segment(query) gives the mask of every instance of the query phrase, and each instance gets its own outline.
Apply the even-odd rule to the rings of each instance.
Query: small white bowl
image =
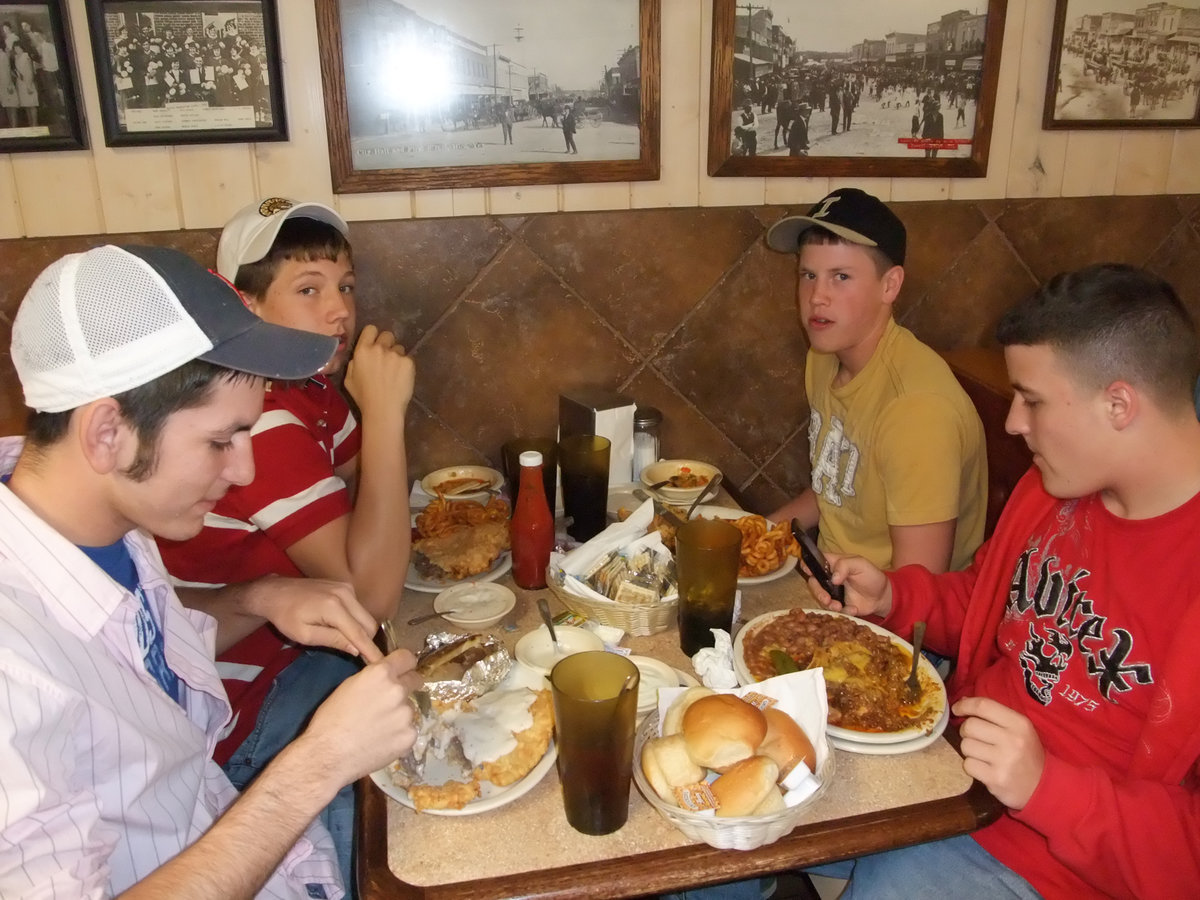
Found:
[[[680,683],[679,674],[670,666],[656,658],[634,655],[629,657],[639,670],[638,702],[637,715],[640,719],[656,708],[658,701],[658,689],[664,687],[677,687]]]
[[[515,648],[516,660],[547,677],[556,662],[568,656],[580,652],[604,649],[604,643],[595,633],[579,627],[560,625],[554,626],[559,645],[556,650],[545,624],[526,634],[519,639]]]
[[[683,502],[694,500],[720,471],[717,467],[701,461],[686,459],[660,460],[647,466],[641,471],[640,480],[647,487],[678,475],[687,473],[706,477],[704,485],[689,488],[675,487],[667,484],[655,490],[666,501]]]
[[[434,610],[452,624],[470,630],[480,630],[495,625],[515,608],[516,598],[514,592],[505,586],[489,582],[467,582],[455,585],[440,592],[434,599]],[[450,610],[458,610],[453,614]]]
[[[499,490],[504,484],[503,476],[499,471],[485,466],[464,465],[440,469],[430,473],[421,480],[421,488],[431,496],[436,496],[439,489],[443,489],[460,479],[470,479],[480,481],[480,487],[459,493],[447,494],[447,500],[486,500],[489,491]]]

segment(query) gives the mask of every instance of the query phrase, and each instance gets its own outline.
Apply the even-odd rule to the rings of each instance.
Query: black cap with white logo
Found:
[[[810,228],[818,226],[850,242],[878,248],[896,265],[903,265],[906,251],[906,229],[898,217],[879,199],[857,188],[842,188],[831,193],[811,208],[807,215],[784,218],[771,227],[766,238],[768,246],[774,250],[787,253],[797,252],[801,235]]]

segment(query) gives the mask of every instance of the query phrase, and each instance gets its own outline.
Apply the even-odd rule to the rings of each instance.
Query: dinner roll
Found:
[[[696,764],[722,772],[737,762],[754,755],[766,734],[767,724],[762,712],[754,706],[731,694],[714,694],[697,700],[688,707],[682,718],[682,731],[689,755]]]
[[[666,736],[678,733],[682,730],[682,717],[691,704],[704,697],[713,695],[714,691],[706,687],[700,686],[693,686],[682,692],[668,708],[665,714],[661,729],[661,733]]]
[[[643,747],[641,759],[642,770],[648,782],[661,799],[673,805],[679,805],[673,788],[702,781],[705,777],[705,771],[690,760],[682,734],[649,739]]]
[[[785,778],[799,762],[803,761],[810,771],[816,773],[816,756],[815,749],[801,727],[787,714],[777,708],[769,708],[764,711],[767,727],[766,734],[758,749],[758,753],[768,756],[775,761],[779,768],[779,780]]]
[[[776,783],[778,776],[778,766],[767,756],[752,756],[736,763],[710,785],[720,805],[716,813],[717,817],[745,816],[754,814],[759,806],[769,799],[771,794],[780,795]]]
[[[752,811],[751,815],[765,815],[783,811],[787,808],[784,798],[783,793],[779,787],[769,792],[764,800]]]

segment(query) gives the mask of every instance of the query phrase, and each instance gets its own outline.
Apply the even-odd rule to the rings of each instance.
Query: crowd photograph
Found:
[[[47,134],[54,135],[66,134],[69,130],[58,50],[45,5],[0,4],[0,137],[7,131],[20,128],[23,135]]]
[[[122,4],[121,10],[104,16],[118,122],[128,131],[177,129],[180,120],[158,118],[143,111],[185,109],[201,114],[194,120],[203,127],[205,110],[238,111],[240,127],[270,127],[274,122],[270,85],[270,65],[266,53],[261,12],[250,9],[233,10],[218,3],[192,5],[180,10],[176,4],[152,2],[134,5]]]
[[[1159,8],[1132,0],[1069,0],[1051,89],[1052,119],[1061,122],[1196,120],[1200,117],[1200,6]],[[1177,29],[1173,11],[1185,26],[1190,17],[1193,26]]]
[[[957,8],[941,0],[894,5],[858,0],[816,14],[800,0],[782,0],[765,7],[738,8],[734,30],[732,149],[734,155],[940,157],[970,157],[980,90],[986,15]],[[873,23],[867,32],[862,27],[864,20]]]

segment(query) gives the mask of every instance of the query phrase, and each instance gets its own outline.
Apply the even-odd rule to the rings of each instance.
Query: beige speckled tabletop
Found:
[[[371,824],[387,829],[389,866],[398,880],[414,886],[443,885],[617,858],[683,846],[692,843],[643,799],[636,787],[631,787],[629,822],[614,834],[597,837],[576,833],[565,820],[556,768],[552,767],[538,785],[514,802],[484,813],[464,816],[420,815],[393,800],[387,800],[387,821]],[[899,756],[867,756],[835,749],[836,779],[808,809],[800,823],[825,821],[961,795],[972,783],[962,771],[960,757],[942,737],[927,748]],[[742,623],[764,612],[812,603],[803,579],[793,572],[774,581],[742,588]],[[519,636],[537,627],[539,620],[534,601],[540,596],[547,597],[555,614],[565,608],[551,591],[521,591],[506,574],[499,582],[513,588],[519,600],[513,612],[490,631],[512,646]],[[409,618],[432,610],[433,594],[407,591],[396,622],[404,643],[418,649],[429,630],[445,630],[447,624],[439,619],[414,627],[405,624]],[[688,673],[691,664],[678,648],[678,634],[674,627],[653,636],[626,636],[621,644],[635,653],[657,657]]]

